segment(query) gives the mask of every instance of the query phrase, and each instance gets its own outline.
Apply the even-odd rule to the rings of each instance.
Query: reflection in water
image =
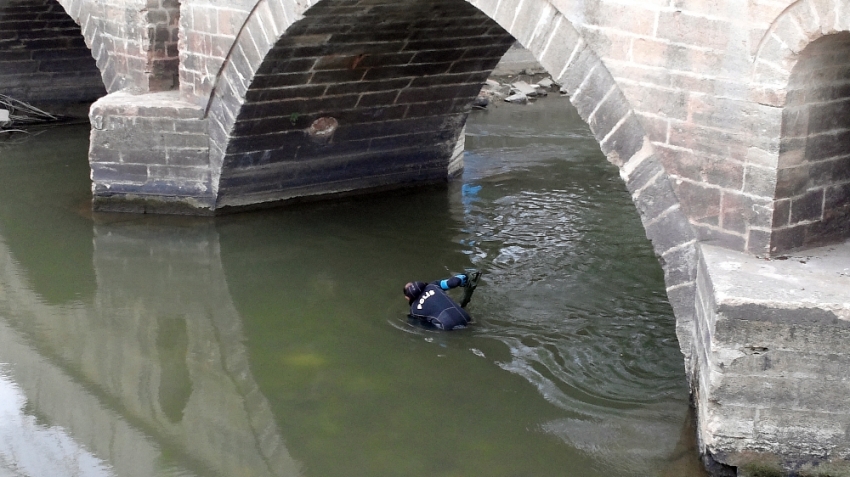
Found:
[[[171,422],[175,424],[181,421],[187,404],[192,393],[192,383],[187,365],[189,342],[186,320],[181,318],[159,316],[158,320],[157,353],[160,360],[159,365],[162,372],[159,385],[158,396],[160,407]]]
[[[86,128],[51,131],[27,149],[5,149],[0,168],[0,363],[5,363],[0,387],[16,395],[11,414],[45,432],[66,436],[71,454],[91,472],[139,476],[458,476],[700,476],[690,428],[684,374],[660,270],[615,169],[608,167],[586,127],[562,98],[521,108],[502,107],[475,115],[468,126],[466,170],[461,181],[437,188],[208,219],[125,215],[86,217],[87,195]],[[472,265],[487,270],[469,308],[477,325],[457,333],[439,333],[409,325],[400,286],[409,280],[434,280]],[[24,466],[19,450],[30,444],[13,436],[9,445],[0,444],[4,470]],[[15,475],[45,475],[39,471],[8,470]]]
[[[36,417],[25,411],[26,397],[20,388],[0,368],[0,476],[28,475],[35,476],[59,476],[104,477],[113,475],[107,465],[78,444],[61,426],[47,426],[39,423]]]
[[[42,197],[53,183],[47,182],[36,188],[9,188],[22,196],[0,198],[5,207],[0,232],[20,226],[23,237],[53,227],[53,242],[88,234],[91,263],[78,268],[73,261],[60,261],[51,265],[64,284],[74,290],[76,278],[85,281],[93,268],[96,285],[91,293],[77,293],[57,304],[43,289],[44,281],[34,280],[28,259],[40,250],[37,242],[30,251],[25,240],[15,241],[14,248],[0,239],[0,333],[7,346],[0,346],[0,362],[7,363],[8,376],[19,384],[27,398],[27,409],[52,425],[64,427],[85,450],[106,461],[117,475],[215,475],[298,476],[298,467],[286,450],[267,401],[258,391],[250,371],[239,318],[230,299],[218,256],[218,237],[212,221],[130,216],[100,217],[93,228],[91,220],[73,214],[76,198],[73,187],[60,185],[54,189],[53,202]],[[62,134],[69,130],[55,130],[68,156],[30,155],[31,150],[4,156],[2,165],[1,180],[36,183],[34,176],[62,177],[62,181],[87,185],[84,138],[76,143]],[[53,213],[38,214],[37,203],[51,204],[76,218],[55,222]],[[64,169],[63,174],[44,174],[42,168]],[[21,226],[15,218],[27,216],[31,219]],[[16,466],[18,458],[4,453]]]

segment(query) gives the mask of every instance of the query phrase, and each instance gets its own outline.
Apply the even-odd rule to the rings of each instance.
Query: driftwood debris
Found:
[[[62,117],[51,114],[24,102],[17,100],[6,95],[0,94],[0,133],[25,132],[20,128],[30,125],[59,121]]]

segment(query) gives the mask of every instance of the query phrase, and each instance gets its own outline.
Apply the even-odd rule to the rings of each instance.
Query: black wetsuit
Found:
[[[410,315],[424,322],[444,330],[449,330],[466,327],[471,320],[470,315],[450,297],[443,291],[460,285],[461,281],[457,276],[452,279],[437,281],[425,286],[424,291],[411,301]]]

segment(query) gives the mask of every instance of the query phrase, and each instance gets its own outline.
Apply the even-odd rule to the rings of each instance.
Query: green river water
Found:
[[[210,218],[91,214],[87,125],[52,128],[26,139],[0,141],[0,476],[33,476],[530,477],[534,476],[611,477],[701,477],[683,366],[661,270],[622,182],[566,98],[550,97],[527,106],[499,105],[472,114],[467,127],[465,172],[447,186]],[[410,280],[432,281],[474,266],[486,271],[469,307],[476,324],[462,331],[437,332],[408,321],[401,285]]]

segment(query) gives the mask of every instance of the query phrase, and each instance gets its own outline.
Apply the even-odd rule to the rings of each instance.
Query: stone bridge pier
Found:
[[[700,448],[714,472],[750,475],[773,470],[809,475],[844,475],[850,462],[850,356],[846,339],[850,328],[850,173],[850,0],[626,0],[149,0],[8,0],[0,3],[0,84],[28,100],[54,96],[96,99],[95,88],[80,92],[80,81],[46,88],[53,78],[90,78],[96,69],[107,93],[91,106],[91,176],[95,210],[207,215],[317,196],[331,196],[446,181],[462,167],[463,129],[470,105],[488,75],[512,42],[522,43],[567,91],[610,162],[618,166],[662,266],[697,414]],[[94,61],[83,62],[79,32]]]

